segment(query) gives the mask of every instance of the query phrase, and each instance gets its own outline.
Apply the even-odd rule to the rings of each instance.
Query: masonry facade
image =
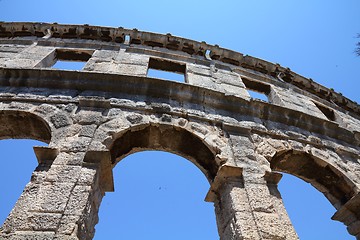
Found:
[[[298,239],[284,206],[277,185],[283,172],[292,174],[308,182],[325,195],[337,210],[332,219],[345,223],[350,234],[360,240],[360,106],[332,90],[328,89],[281,66],[215,46],[178,37],[118,28],[36,23],[0,23],[0,139],[21,138],[35,139],[48,143],[47,147],[34,147],[39,164],[18,201],[1,228],[0,239],[92,239],[102,198],[106,192],[113,191],[112,169],[121,159],[135,152],[149,149],[167,151],[181,155],[193,163],[202,171],[209,181],[209,191],[205,199],[214,203],[219,235],[221,240],[260,239]],[[184,81],[178,82],[148,77],[149,68],[182,74]],[[84,62],[84,67],[78,71],[60,70],[52,67],[58,60]],[[253,91],[263,94],[265,100],[255,99],[249,95]]]

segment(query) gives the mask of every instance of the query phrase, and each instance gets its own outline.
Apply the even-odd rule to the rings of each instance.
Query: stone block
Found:
[[[89,186],[77,185],[72,191],[69,199],[67,203],[66,208],[64,213],[68,215],[72,214],[77,215],[82,215],[89,200],[89,199],[91,192],[91,186]]]
[[[40,232],[32,231],[19,231],[12,234],[7,234],[9,235],[4,234],[0,234],[0,239],[9,240],[53,240],[55,235],[55,232],[43,231],[45,232],[39,231]]]
[[[42,184],[38,193],[36,200],[33,204],[32,210],[35,211],[44,212],[63,213],[65,209],[67,203],[72,190],[75,184],[73,183],[56,183],[52,183]]]
[[[147,65],[143,65],[127,64],[121,63],[117,65],[112,65],[111,69],[111,73],[115,73],[125,75],[144,76],[148,75],[147,74],[148,69]]]
[[[71,235],[75,235],[77,230],[77,224],[81,218],[81,215],[63,215],[60,222],[57,233],[62,235],[66,235],[70,236]]]
[[[59,113],[56,114],[50,117],[50,121],[52,122],[55,127],[56,128],[60,128],[65,127],[71,124],[71,120],[67,115]]]
[[[274,213],[275,209],[270,197],[271,196],[268,188],[266,184],[248,184],[248,182],[245,186],[247,194],[248,194],[249,202],[253,211],[257,212]]]
[[[63,214],[47,213],[38,213],[34,212],[36,213],[31,213],[31,214],[28,218],[29,224],[31,228],[37,231],[56,231],[58,227],[60,219],[62,215]]]
[[[49,182],[54,182],[61,183],[59,182],[68,183],[73,183],[77,182],[81,170],[81,166],[67,165],[57,165],[53,164],[49,170],[46,176],[45,180]]]
[[[262,239],[271,240],[283,240],[288,239],[286,235],[286,233],[283,229],[283,226],[277,214],[261,212],[253,212],[254,216],[256,220],[256,223],[261,233]]]
[[[94,134],[97,127],[97,125],[93,124],[89,125],[83,125],[79,133],[79,137],[93,137]]]
[[[213,79],[206,76],[196,74],[187,72],[186,76],[187,82],[192,85],[193,85],[210,89],[220,91],[218,90],[222,90],[223,91],[220,85],[221,84],[216,83]]]
[[[53,164],[58,165],[81,165],[83,161],[85,154],[85,152],[60,152],[54,161]]]

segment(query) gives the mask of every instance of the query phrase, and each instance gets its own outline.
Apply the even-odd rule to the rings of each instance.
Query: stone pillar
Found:
[[[209,202],[214,202],[219,235],[221,240],[260,239],[256,223],[252,214],[250,205],[242,176],[242,169],[237,167],[227,166],[225,165],[220,168],[217,175],[210,188],[205,200]]]
[[[281,175],[272,173],[268,173],[262,178],[256,180],[252,177],[243,176],[242,169],[237,167],[227,166],[226,165],[221,167],[214,181],[206,198],[206,201],[214,202],[219,234],[221,240],[269,239],[268,240],[292,239],[290,240],[299,239],[292,225],[281,200],[281,196],[277,189],[277,183],[280,179]]]
[[[274,172],[266,172],[264,178],[266,180],[270,195],[270,198],[273,205],[278,215],[280,221],[287,237],[286,239],[299,239],[299,238],[293,226],[285,208],[281,195],[278,189],[278,184],[282,177],[282,174]]]
[[[241,133],[236,133],[237,128],[231,128],[227,127],[227,131],[229,132],[236,166],[223,166],[219,169],[216,177],[207,196],[206,200],[214,202],[218,225],[220,238],[225,240],[266,239],[272,240],[299,239],[291,223],[284,206],[280,194],[277,189],[277,183],[281,179],[281,175],[276,173],[269,173],[264,169],[269,169],[268,162],[264,162],[254,151],[255,147],[246,129]]]
[[[110,154],[106,152],[61,152],[54,148],[40,147],[41,148],[34,148],[39,161],[39,166],[35,170],[29,183],[2,227],[0,235],[0,239],[92,239],[94,234],[94,227],[98,220],[97,215],[100,203],[105,191],[111,191],[113,186],[112,181]]]

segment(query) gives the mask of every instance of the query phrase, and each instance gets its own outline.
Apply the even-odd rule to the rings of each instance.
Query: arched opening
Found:
[[[145,239],[210,239],[219,239],[217,231],[215,216],[213,205],[203,201],[209,188],[209,184],[201,171],[190,162],[178,155],[157,151],[145,151],[129,155],[120,162],[114,169],[115,192],[106,194],[101,205],[99,215],[99,222],[96,228],[95,239],[110,239],[110,238],[140,240]]]
[[[331,220],[332,217],[336,210],[324,196],[324,195],[309,184],[297,177],[284,173],[278,187],[281,194],[286,209],[293,225],[300,239],[319,239],[336,240],[340,239],[347,240],[352,240],[355,238],[348,233],[344,224],[340,222]]]
[[[0,200],[0,224],[2,225],[21,194],[26,184],[30,181],[31,175],[34,170],[38,165],[33,148],[35,146],[44,146],[51,141],[51,133],[50,128],[46,122],[34,114],[25,111],[7,110],[2,110],[0,113],[0,151],[1,155],[0,160],[1,165],[0,172],[0,187],[2,190],[2,194]]]
[[[119,239],[218,239],[215,214],[213,206],[204,200],[210,186],[206,179],[211,182],[216,174],[219,166],[215,159],[218,150],[214,150],[195,134],[183,128],[159,123],[161,124],[146,124],[134,127],[118,135],[110,147],[112,162],[114,169],[115,193],[107,193],[109,197],[105,197],[100,208],[99,223],[96,227],[95,239],[106,238],[103,234],[107,234],[107,238],[116,235]],[[118,195],[116,202],[108,203],[106,199],[110,199],[111,195]],[[105,225],[111,226],[112,230],[118,230],[115,232],[100,229]],[[113,217],[105,217],[103,212],[107,212]],[[129,179],[121,179],[131,173]],[[115,212],[115,206],[119,207],[119,212]],[[140,156],[138,160],[129,159]],[[202,213],[200,209],[208,209]],[[133,169],[127,170],[127,166]]]
[[[207,147],[204,142],[189,131],[179,128],[179,129],[169,126],[156,126],[148,125],[136,131],[126,131],[121,137],[114,141],[110,151],[112,156],[112,163],[114,166],[122,159],[132,153],[147,150],[157,150],[170,152],[181,156],[189,160],[197,166],[205,175],[209,181],[212,181],[216,175],[219,166],[215,159],[216,152]]]
[[[315,158],[305,153],[299,153],[290,151],[275,157],[271,161],[271,166],[272,170],[286,173],[278,185],[287,210],[300,239],[355,239],[346,231],[346,226],[342,223],[331,220],[332,215],[354,195],[353,186],[350,186],[343,175],[332,166],[323,160]]]

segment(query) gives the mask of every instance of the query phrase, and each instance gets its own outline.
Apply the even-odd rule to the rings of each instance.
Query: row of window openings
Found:
[[[186,69],[185,65],[169,61],[161,60],[150,58],[148,70],[147,75],[149,77],[159,78],[181,82],[185,82],[185,69]],[[85,66],[87,62],[91,57],[91,54],[84,52],[79,52],[57,49],[55,53],[55,63],[50,67],[55,69],[70,70],[82,70]]]
[[[185,69],[186,69],[185,65],[180,64],[169,61],[150,58],[149,63],[148,71],[147,72],[147,76],[150,77],[165,79],[174,81],[179,82],[185,82]],[[91,55],[84,61],[80,61],[75,59],[71,60],[58,58],[60,54],[56,53],[56,63],[51,67],[55,69],[72,70],[82,70],[85,66],[89,58],[90,60]],[[254,90],[247,88],[249,93],[252,98],[257,99],[268,102],[268,98],[267,94],[260,91]]]
[[[150,58],[148,67],[147,76],[150,77],[165,79],[180,82],[186,82],[185,79],[186,65],[174,62],[161,59]],[[72,70],[82,70],[85,66],[87,62],[92,56],[90,53],[63,49],[57,49],[55,52],[55,64],[51,67],[55,69]],[[270,91],[270,88],[263,84],[253,87],[251,81],[246,81],[245,84],[249,93],[252,98],[257,99],[268,102],[268,98],[267,96]]]
[[[185,78],[186,66],[178,63],[161,59],[150,58],[148,67],[147,76],[150,77],[165,79],[174,81],[179,82],[185,82]],[[56,50],[56,63],[51,67],[56,69],[73,70],[82,70],[86,64],[89,59],[91,58],[91,54],[85,53],[79,53],[66,51]],[[255,82],[245,79],[243,81],[249,94],[252,99],[260,100],[265,102],[269,102],[270,85],[268,85]],[[334,121],[336,120],[334,111],[333,110],[322,105],[314,102],[317,108],[326,116],[328,120]]]

